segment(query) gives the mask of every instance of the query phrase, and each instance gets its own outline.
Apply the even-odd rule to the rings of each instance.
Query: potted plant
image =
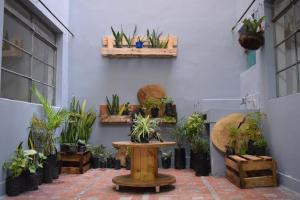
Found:
[[[14,155],[9,162],[5,162],[3,166],[3,168],[7,170],[6,187],[6,194],[9,196],[15,196],[19,195],[22,191],[23,185],[22,174],[25,170],[26,166],[26,160],[22,146],[22,142],[20,144],[16,150]]]
[[[172,151],[167,151],[169,152],[163,152],[161,157],[162,167],[165,169],[169,169],[171,167],[171,163]]]
[[[226,144],[226,155],[235,155],[235,149],[237,141],[238,132],[238,128],[236,127],[230,127],[229,132],[230,132],[229,137],[229,142],[227,146]]]
[[[113,28],[112,26],[111,29],[111,30],[115,39],[114,38],[115,43],[115,47],[118,48],[122,48],[123,44],[123,40],[124,34],[123,30],[121,28],[121,31],[117,31],[117,33]]]
[[[186,137],[188,142],[190,142],[190,144],[196,139],[194,138],[198,138],[199,134],[201,134],[205,127],[204,120],[201,114],[195,112],[195,113],[188,117],[184,124],[184,128],[186,132]],[[191,149],[190,154],[190,168],[194,169],[193,159],[194,157],[194,153]]]
[[[196,176],[207,176],[209,173],[209,165],[210,167],[209,160],[209,145],[208,140],[201,137],[197,137],[192,141],[191,146],[192,150],[194,154],[194,167]]]
[[[255,155],[262,156],[266,155],[267,141],[262,137],[258,138],[254,143],[255,151]]]
[[[151,116],[152,118],[156,118],[159,117],[159,108],[161,104],[161,101],[158,99],[148,99],[146,100],[145,100],[144,104],[147,109],[150,110]]]
[[[111,151],[107,151],[107,168],[114,168],[115,166],[115,159],[116,161],[114,154],[113,156],[113,152]]]
[[[164,97],[166,98],[162,98],[161,101],[164,106],[165,104],[165,113],[164,113],[165,115],[170,117],[174,117],[173,103],[174,103],[173,99],[170,97]]]
[[[130,35],[127,36],[123,31],[122,29],[123,35],[127,43],[127,47],[130,48],[132,45],[132,43],[135,37],[137,30],[137,25],[135,25],[134,30],[132,36]]]
[[[148,28],[146,34],[147,35],[147,39],[150,45],[149,48],[167,48],[169,39],[165,40],[162,40],[161,37],[163,33],[158,31],[159,30],[154,30],[154,28],[151,32]]]
[[[245,28],[245,30],[244,30],[240,33],[239,42],[241,46],[248,50],[256,50],[260,48],[264,43],[264,35],[263,37],[264,31],[262,27],[262,23],[265,18],[265,16],[264,16],[259,19],[244,19],[243,23]]]
[[[183,146],[186,135],[185,133],[186,133],[182,120],[174,127],[174,132],[173,130],[175,140],[177,145],[177,148],[175,148],[175,156],[174,163],[175,169],[185,169],[186,167],[186,152],[184,146]]]
[[[47,101],[42,95],[36,88],[37,87],[33,86],[32,90],[38,98],[42,105],[46,116],[46,120],[40,120],[43,125],[44,129],[44,133],[42,141],[43,150],[43,154],[48,157],[47,158],[43,164],[44,176],[44,182],[47,183],[51,183],[53,180],[53,171],[58,167],[57,164],[57,151],[55,146],[56,142],[55,132],[58,127],[60,127],[67,117],[69,113],[63,109],[55,110]]]
[[[108,111],[110,115],[118,115],[120,106],[119,105],[119,96],[117,94],[113,94],[112,97],[112,101],[109,100],[107,96],[106,97]]]
[[[142,40],[139,36],[138,39],[136,42],[135,47],[138,48],[143,48],[144,44],[143,38]]]
[[[117,170],[121,169],[121,163],[120,159],[115,159],[114,169]]]
[[[148,116],[144,117],[140,115],[137,115],[133,121],[132,131],[130,135],[131,139],[132,142],[143,143],[148,143],[153,139],[155,139],[159,141],[163,141],[162,140],[159,133],[157,131],[159,122],[155,119],[150,119],[150,117]]]
[[[122,115],[130,115],[129,107],[130,103],[131,102],[128,102],[122,105],[120,111],[118,112]]]

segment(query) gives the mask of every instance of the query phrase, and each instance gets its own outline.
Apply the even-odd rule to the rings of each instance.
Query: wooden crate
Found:
[[[276,162],[271,157],[265,156],[260,156],[246,155],[240,156],[236,155],[233,155],[225,157],[226,173],[226,178],[238,187],[243,188],[263,187],[272,186],[277,186],[276,168]]]
[[[85,173],[89,168],[90,170],[90,161],[92,156],[90,151],[83,152],[85,153],[80,152],[72,154],[67,153],[63,152],[60,152],[61,162],[62,163],[61,170],[62,173],[71,174],[80,174]]]

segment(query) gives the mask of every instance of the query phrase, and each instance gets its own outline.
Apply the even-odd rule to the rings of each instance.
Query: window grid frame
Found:
[[[3,44],[5,42],[19,51],[26,54],[30,56],[30,61],[29,72],[30,76],[10,70],[1,64],[1,70],[14,75],[24,78],[28,80],[29,86],[28,97],[27,102],[32,103],[32,92],[30,88],[36,83],[49,87],[53,89],[53,97],[51,105],[56,105],[56,79],[57,67],[56,69],[57,63],[57,45],[50,41],[35,30],[34,26],[40,26],[34,22],[38,21],[43,24],[45,23],[36,15],[21,4],[20,5],[27,10],[30,15],[30,23],[28,23],[28,19],[23,17],[19,12],[5,2],[4,14],[8,14],[15,20],[23,26],[29,29],[31,33],[31,52],[19,46],[8,40],[6,40],[3,36],[2,40]],[[52,67],[53,73],[53,85],[48,84],[33,78],[32,76],[33,66],[33,61],[35,60],[41,63],[46,66],[38,66],[47,69]],[[34,56],[34,38],[38,39],[47,46],[53,49],[53,65],[47,63],[36,56]],[[54,42],[57,43],[57,36],[55,32],[49,28],[54,34]],[[0,98],[6,98],[2,96],[0,89]],[[1,81],[0,84],[1,87]]]
[[[275,46],[274,44],[275,52],[276,75],[276,93],[277,97],[283,97],[278,94],[280,94],[279,89],[279,75],[280,73],[288,70],[291,68],[296,67],[297,79],[297,93],[300,93],[300,77],[299,73],[300,69],[300,58],[298,58],[298,49],[299,51],[297,44],[297,36],[298,32],[300,35],[300,28],[296,28],[298,27],[296,26],[296,22],[294,19],[294,27],[297,29],[292,33],[279,42],[276,42],[276,29],[274,29],[274,36],[275,34],[274,40]],[[295,54],[296,62],[289,65],[279,70],[278,68],[277,55],[277,48],[281,45],[283,44],[291,38],[295,39],[294,40],[295,50]],[[282,17],[292,9],[293,14],[294,18],[296,17],[296,3],[300,0],[292,0],[282,11],[275,16],[273,17],[272,21],[274,24]],[[291,95],[292,94],[288,94],[284,96]],[[274,9],[273,12],[274,14]]]

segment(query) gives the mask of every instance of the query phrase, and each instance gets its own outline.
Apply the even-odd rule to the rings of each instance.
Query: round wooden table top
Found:
[[[117,142],[114,142],[112,143],[113,147],[117,148],[124,147],[146,148],[157,148],[169,146],[173,146],[176,145],[176,142],[170,141],[158,142],[158,141],[146,143],[136,143],[128,141],[121,141]]]

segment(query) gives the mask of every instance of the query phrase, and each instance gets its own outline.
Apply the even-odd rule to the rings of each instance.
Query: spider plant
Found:
[[[161,37],[163,33],[153,29],[150,33],[150,31],[151,30],[147,29],[147,33],[146,33],[148,41],[149,41],[150,47],[151,48],[167,48],[169,40],[170,39],[164,40],[166,41],[161,40]]]
[[[153,138],[160,140],[161,140],[159,135],[157,132],[159,121],[155,119],[151,119],[150,116],[143,117],[142,115],[136,115],[134,121],[133,119],[134,124],[133,125],[132,132],[130,135],[133,142],[143,143],[147,143]]]
[[[43,107],[45,113],[46,119],[44,120],[40,120],[40,122],[44,130],[44,135],[42,141],[43,151],[44,155],[48,156],[54,153],[55,153],[56,149],[55,145],[56,141],[55,132],[58,127],[60,127],[63,122],[64,122],[68,115],[67,111],[63,109],[60,109],[56,111],[47,101],[44,97],[37,89],[33,84],[32,90],[35,94],[41,103]]]
[[[132,43],[135,37],[137,30],[137,25],[135,25],[134,30],[131,37],[130,33],[128,36],[124,33],[123,34],[124,37],[127,43],[128,48],[130,48],[132,45]],[[122,31],[123,33],[123,30]]]
[[[121,27],[121,31],[117,31],[117,33],[113,28],[112,26],[111,28],[112,32],[115,39],[115,47],[118,48],[122,48],[123,39],[124,35],[124,33]]]

